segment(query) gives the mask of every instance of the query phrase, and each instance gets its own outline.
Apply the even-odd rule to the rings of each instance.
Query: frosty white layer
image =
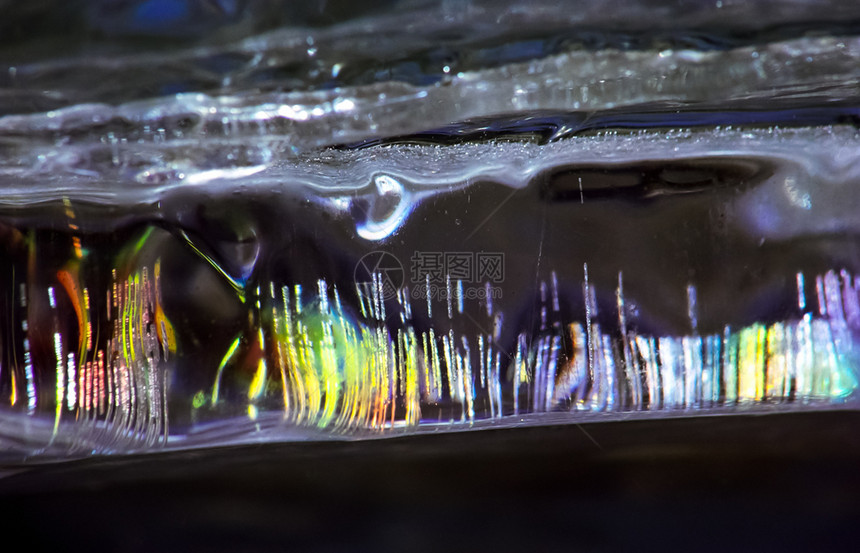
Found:
[[[19,206],[42,202],[49,194],[61,193],[71,199],[118,205],[154,202],[170,190],[201,186],[211,193],[230,192],[238,183],[243,189],[306,190],[329,197],[374,188],[376,175],[389,174],[411,192],[449,191],[483,179],[522,188],[537,174],[557,166],[594,163],[623,163],[654,159],[675,159],[736,156],[767,159],[803,170],[845,194],[858,177],[856,162],[860,136],[852,125],[795,128],[697,127],[670,130],[604,131],[541,145],[529,142],[495,141],[442,145],[396,144],[357,150],[331,149],[279,158],[266,141],[216,139],[209,145],[173,144],[158,155],[211,154],[221,161],[235,160],[237,156],[262,155],[258,164],[222,167],[216,164],[204,169],[195,166],[190,158],[176,159],[170,164],[130,166],[107,163],[89,170],[64,164],[73,157],[77,147],[37,149],[39,161],[23,157],[0,169],[3,188],[0,205]],[[133,159],[146,158],[147,147],[136,145]],[[800,195],[810,182],[796,182]]]
[[[647,106],[660,103],[692,109],[745,101],[749,109],[771,109],[775,100],[801,100],[805,98],[850,99],[854,93],[853,84],[860,75],[860,39],[855,37],[800,39],[723,51],[577,51],[494,68],[458,73],[440,83],[417,87],[395,81],[329,90],[285,93],[185,94],[118,105],[82,104],[45,113],[0,116],[0,136],[5,144],[0,162],[0,183],[4,188],[23,176],[34,179],[80,177],[86,182],[105,180],[150,185],[182,180],[203,172],[205,181],[220,170],[228,177],[233,170],[276,165],[323,146],[425,131],[468,119],[539,110],[591,112],[626,106]],[[751,105],[766,99],[771,106]],[[673,126],[670,116],[665,126]]]
[[[401,208],[392,210],[387,218],[369,222],[374,229],[359,229],[360,235],[369,241],[387,237],[403,225],[413,207],[426,198],[459,189],[481,181],[497,182],[515,188],[525,188],[537,175],[558,167],[597,164],[610,166],[646,160],[723,159],[740,158],[770,163],[776,168],[772,176],[733,200],[747,232],[768,240],[803,235],[860,231],[856,214],[860,208],[860,170],[857,161],[860,148],[860,134],[849,125],[806,128],[698,128],[667,131],[645,130],[632,133],[605,132],[543,144],[512,142],[467,143],[447,146],[423,145],[388,145],[359,150],[332,149],[250,167],[208,170],[179,176],[173,169],[160,185],[117,186],[124,172],[87,176],[62,175],[62,182],[40,172],[48,167],[6,168],[0,212],[43,203],[61,195],[71,201],[120,206],[156,204],[173,192],[199,187],[214,195],[267,190],[299,193],[328,204],[332,211],[347,213],[356,197],[396,201]],[[77,222],[84,228],[96,228],[111,223],[99,220]],[[67,151],[58,150],[46,155],[46,163]],[[147,178],[158,174],[149,168],[143,172]],[[142,178],[140,174],[125,174],[127,178]],[[27,218],[27,212],[19,212],[15,216]]]

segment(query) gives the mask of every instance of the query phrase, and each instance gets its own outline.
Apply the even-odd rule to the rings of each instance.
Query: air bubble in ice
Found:
[[[359,222],[357,226],[358,235],[366,240],[377,241],[384,240],[397,230],[404,221],[411,210],[412,201],[411,195],[397,179],[391,175],[379,174],[374,177],[374,190],[369,199],[364,199],[365,209],[359,208]]]

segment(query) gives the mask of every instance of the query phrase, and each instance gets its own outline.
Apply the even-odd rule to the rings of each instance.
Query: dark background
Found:
[[[31,551],[84,549],[130,551],[624,551],[635,550],[734,551],[856,551],[860,510],[860,412],[819,413],[688,418],[480,431],[356,442],[271,444],[122,458],[108,457],[38,467],[0,480],[0,522],[10,546],[13,535]]]

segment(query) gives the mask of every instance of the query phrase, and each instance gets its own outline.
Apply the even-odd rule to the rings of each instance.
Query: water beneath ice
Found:
[[[728,0],[643,28],[640,17],[657,9],[645,2],[627,2],[617,17],[585,10],[566,20],[542,4],[525,13],[514,4],[470,4],[472,11],[397,5],[384,14],[341,13],[331,25],[308,13],[301,29],[274,18],[267,28],[259,4],[184,3],[189,13],[160,14],[191,35],[147,27],[147,13],[160,3],[131,2],[143,12],[92,8],[81,18],[108,38],[77,42],[61,57],[37,36],[32,43],[1,43],[0,95],[0,441],[4,459],[216,445],[236,442],[388,436],[412,432],[639,417],[854,407],[860,356],[860,140],[856,94],[860,47],[851,7],[808,25],[810,4],[787,2],[778,15]]]

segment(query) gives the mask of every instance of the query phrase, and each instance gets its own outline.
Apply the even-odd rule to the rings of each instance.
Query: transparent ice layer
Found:
[[[252,84],[248,70],[298,55],[323,58],[326,72],[363,54],[367,33],[400,20],[397,14],[315,31],[279,31],[223,46],[188,47],[172,57],[194,65],[232,55],[240,59],[217,86],[141,100],[118,87],[94,104],[77,78],[57,78],[64,62],[51,59],[9,66],[14,82],[56,86],[63,104],[50,111],[26,108],[19,98],[36,92],[7,87],[0,127],[0,454],[3,461],[279,440],[367,438],[512,425],[856,407],[860,348],[860,145],[854,87],[860,43],[851,32],[751,32],[718,45],[649,35],[632,46],[606,30],[607,42],[524,49],[513,22],[460,44],[460,68],[448,59],[436,79],[406,79],[391,73],[324,86],[310,77],[298,87]],[[164,53],[96,57],[92,71],[116,72],[171,63]],[[436,59],[398,34],[407,59]],[[431,27],[424,40],[443,29],[465,24],[454,20]],[[551,37],[585,32],[559,24]],[[535,34],[544,13],[537,9],[529,20]]]

